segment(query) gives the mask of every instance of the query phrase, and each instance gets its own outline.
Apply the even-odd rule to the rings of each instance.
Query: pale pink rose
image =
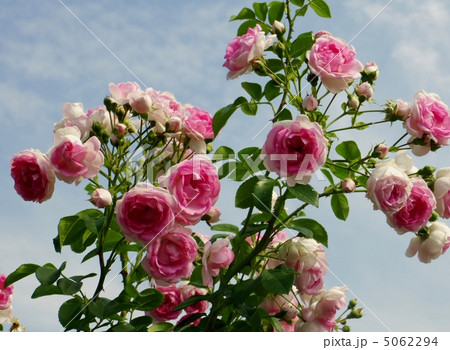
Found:
[[[228,45],[226,49],[226,53],[224,57],[226,62],[222,65],[230,70],[227,75],[227,79],[234,79],[245,73],[251,72],[253,64],[257,59],[263,55],[264,50],[268,48],[276,36],[277,35],[270,35],[266,38],[265,34],[258,23],[255,28],[249,28],[246,34],[234,38]]]
[[[356,87],[356,92],[358,96],[364,96],[367,100],[371,98],[373,96],[374,90],[372,86],[372,85],[367,82],[364,82],[362,83]]]
[[[91,195],[91,202],[98,208],[104,208],[108,206],[112,203],[112,198],[111,194],[108,190],[101,188],[97,188]]]
[[[421,138],[425,135],[430,137],[431,141],[439,145],[450,145],[450,114],[448,106],[442,102],[439,96],[433,93],[427,93],[423,90],[415,94],[411,115],[404,123],[405,126],[409,134],[417,138]]]
[[[353,46],[347,44],[342,40],[329,35],[320,35],[316,40],[310,51],[306,53],[308,64],[312,73],[320,77],[324,86],[331,92],[336,94],[348,88],[348,84],[361,77],[361,73],[364,68],[361,62],[355,59],[356,53]]]
[[[438,258],[441,255],[449,248],[450,244],[449,237],[450,239],[450,228],[445,224],[441,222],[433,222],[429,228],[429,235],[425,240],[416,235],[411,240],[408,248],[405,255],[408,257],[414,257],[418,252],[418,257],[421,262],[425,263],[429,263],[433,260]]]
[[[13,318],[13,310],[12,306],[7,307],[9,308],[4,309],[0,309],[0,324],[1,324],[6,321],[6,322],[11,323],[11,322]]]
[[[0,277],[0,310],[5,310],[9,308],[12,302],[12,296],[14,288],[13,285],[9,285],[9,286],[5,288],[5,283],[7,276],[8,275],[1,274]]]
[[[180,281],[184,278],[189,278],[194,268],[193,262],[196,260],[198,247],[195,240],[192,236],[192,230],[177,224],[170,231],[157,235],[147,246],[147,254],[142,262],[143,269],[159,284],[165,284],[176,283]]]
[[[191,285],[185,284],[180,286],[181,296],[183,302],[187,300],[193,296],[206,295],[207,291],[206,289],[193,286]],[[207,300],[203,300],[196,303],[192,304],[184,309],[187,314],[204,313],[208,308],[210,304]]]
[[[408,141],[409,147],[410,145],[411,150],[414,155],[419,157],[423,156],[427,154],[431,151],[431,143],[429,142],[423,145],[414,144],[413,142],[415,139],[414,135],[413,137],[412,135]]]
[[[318,102],[316,98],[312,95],[306,95],[302,102],[302,107],[307,111],[311,112],[315,110],[318,106]]]
[[[181,103],[177,101],[173,94],[169,92],[162,92],[156,91],[151,88],[147,88],[145,92],[149,95],[152,100],[153,104],[151,109],[149,113],[149,120],[164,125],[170,120],[170,118],[176,117],[183,121],[189,116],[185,108]]]
[[[336,323],[336,314],[338,310],[345,306],[346,303],[345,298],[345,294],[347,291],[347,287],[334,287],[329,290],[315,295],[310,299],[309,303],[302,308],[302,322],[298,322],[296,326],[296,331],[317,332],[332,332]]]
[[[92,129],[92,123],[87,116],[89,111],[85,113],[83,107],[82,103],[65,103],[62,108],[62,112],[63,118],[58,122],[54,124],[54,133],[59,129],[70,126],[77,127],[80,131],[81,135],[80,137],[82,141],[87,140]]]
[[[366,63],[366,65],[364,67],[364,72],[372,81],[376,80],[379,76],[379,68],[375,62],[373,61]]]
[[[447,219],[450,219],[450,167],[446,167],[448,168],[443,168],[438,171],[436,175],[436,180],[434,184],[434,193],[436,200],[437,205],[436,210],[440,217]]]
[[[400,210],[406,203],[411,192],[412,184],[409,177],[402,168],[397,165],[394,161],[384,161],[377,164],[375,169],[372,173],[367,182],[367,196],[372,202],[375,210],[381,210],[386,214],[391,214]]]
[[[220,184],[216,168],[206,156],[196,155],[189,159],[187,159],[175,165],[169,169],[166,176],[160,178],[160,184],[167,188],[170,193],[174,196],[178,203],[178,209],[175,219],[180,223],[184,225],[193,225],[199,222],[203,216],[208,212],[218,199],[220,190]]]
[[[400,117],[404,120],[405,120],[410,116],[412,107],[410,103],[401,99],[397,99],[397,100],[391,102],[394,109],[395,115],[399,116]]]
[[[202,272],[202,276],[203,284],[208,287],[211,288],[213,284],[213,280],[212,278],[217,276],[221,269],[228,267],[234,258],[234,253],[229,247],[231,236],[223,239],[219,239],[212,243],[209,241],[205,243],[204,248],[202,260],[203,265]]]
[[[402,234],[409,231],[414,232],[419,231],[422,226],[426,225],[436,205],[436,201],[432,192],[428,187],[425,181],[419,177],[415,177],[411,179],[412,187],[411,192],[405,204],[401,209],[389,216],[387,216],[387,221],[389,225],[395,229],[398,234]]]
[[[295,279],[295,284],[300,293],[303,293],[311,295],[320,292],[323,288],[324,283],[323,276],[327,274],[328,264],[325,252],[321,244],[311,238],[295,237],[282,244],[279,250],[279,258],[284,260],[285,264],[299,273],[299,274]]]
[[[117,84],[117,85],[113,83],[109,83],[108,87],[113,99],[119,104],[122,105],[129,103],[129,95],[133,93],[141,93],[142,91],[139,86],[136,82],[124,82]]]
[[[283,23],[282,23],[277,20],[276,19],[273,23],[272,30],[271,32],[274,34],[284,34],[286,31],[286,29]]]
[[[286,312],[284,319],[288,321],[296,318],[298,313],[298,302],[296,297],[293,292],[288,293],[290,294],[284,295],[275,295],[267,296],[259,306],[261,308],[267,311],[270,315],[274,315],[282,311]]]
[[[389,152],[389,147],[383,143],[380,144],[375,147],[374,153],[375,152],[379,153],[378,158],[380,159],[384,159],[387,155]]]
[[[195,237],[199,237],[197,238],[201,240],[200,241],[204,244],[209,241],[210,241],[211,237],[209,235],[196,232],[194,234]]]
[[[135,187],[128,191],[116,204],[116,213],[117,221],[125,237],[130,241],[137,241],[146,244],[158,235],[166,232],[172,229],[174,225],[174,212],[177,206],[176,201],[170,193],[166,189],[158,187],[145,183],[138,183]]]
[[[88,116],[89,121],[92,126],[98,125],[100,129],[107,133],[109,135],[111,135],[116,127],[119,123],[118,117],[115,115],[113,116],[108,112],[104,106],[100,106],[93,110],[89,117]]]
[[[282,328],[282,332],[295,332],[295,326],[298,321],[299,318],[297,317],[291,321],[280,320],[281,328]]]
[[[409,156],[407,151],[405,150],[399,150],[401,151],[397,151],[397,152],[394,159],[395,164],[399,167],[408,175],[414,174],[418,172],[418,168],[413,165],[413,159]]]
[[[80,139],[80,133],[78,129],[74,127],[66,127],[56,131],[54,137],[54,146],[48,152],[50,160],[54,168],[57,178],[69,184],[75,182],[79,184],[83,178],[91,178],[97,175],[100,169],[103,165],[104,157],[100,150],[101,143],[97,137],[93,136],[83,143]]]
[[[347,193],[349,193],[354,192],[356,188],[356,184],[353,180],[348,178],[349,179],[346,179],[341,182],[341,186],[343,190]]]
[[[206,221],[211,224],[217,222],[220,220],[221,212],[219,208],[215,206],[210,207],[212,208],[205,214],[210,218]]]
[[[293,186],[297,183],[305,184],[309,182],[313,173],[319,169],[326,161],[328,150],[328,141],[324,136],[321,126],[315,122],[310,122],[307,116],[303,115],[299,115],[295,121],[286,120],[275,123],[269,133],[261,152],[261,156],[267,169],[276,173],[280,176],[285,178],[289,186]]]
[[[152,317],[155,323],[157,323],[176,319],[181,314],[182,310],[174,311],[173,309],[177,306],[182,302],[181,293],[179,289],[176,285],[171,285],[166,287],[164,286],[157,286],[156,289],[160,291],[164,295],[164,299],[162,304],[154,310],[146,311],[145,314]]]
[[[55,178],[55,173],[46,155],[42,154],[39,150],[29,149],[14,155],[10,163],[10,167],[11,175],[15,182],[14,187],[17,193],[26,201],[32,201],[41,203],[51,198],[54,190]]]
[[[351,95],[348,99],[348,107],[355,110],[359,108],[360,104],[359,98],[354,95]]]
[[[143,91],[139,91],[141,92],[134,92],[130,93],[127,97],[129,101],[129,103],[133,110],[139,114],[143,114],[149,112],[152,106],[152,101],[149,95]]]

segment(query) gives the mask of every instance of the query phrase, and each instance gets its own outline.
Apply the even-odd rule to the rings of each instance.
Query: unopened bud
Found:
[[[438,213],[434,212],[432,212],[432,214],[430,216],[429,220],[430,222],[434,222],[438,220],[439,218],[439,217]]]
[[[371,81],[372,81],[376,80],[379,76],[379,68],[375,62],[371,61],[366,64],[364,68],[364,72]]]
[[[356,184],[355,183],[352,179],[348,178],[349,179],[346,179],[341,182],[341,186],[343,190],[347,193],[349,193],[354,192],[356,188]]]
[[[276,20],[275,20],[273,24],[272,31],[272,33],[279,35],[281,35],[285,33],[286,32],[286,28],[285,28],[284,24]]]
[[[181,130],[183,124],[182,120],[178,117],[174,116],[171,116],[169,120],[168,130],[171,132],[177,132]]]
[[[205,220],[209,223],[215,223],[219,221],[220,219],[221,211],[215,206],[214,206],[207,212],[209,213],[205,214]]]
[[[396,115],[400,117],[404,120],[409,117],[409,116],[411,112],[411,104],[401,99],[396,99],[398,100],[393,101],[395,114]]]
[[[352,95],[348,100],[348,107],[351,109],[358,109],[359,105],[360,105],[360,101],[359,100],[356,96]]]
[[[342,329],[343,332],[350,332],[350,327],[347,325],[345,325]]]
[[[362,317],[363,315],[363,309],[361,308],[357,309],[352,309],[350,313],[347,317],[347,319],[351,319],[355,318],[357,319]]]
[[[349,301],[348,308],[349,309],[353,309],[357,304],[357,299],[352,299]]]
[[[370,99],[373,95],[374,90],[371,84],[367,82],[365,82],[357,86],[356,91],[357,95],[360,97],[364,97],[365,101],[366,100]]]
[[[378,158],[380,159],[384,159],[387,155],[389,152],[389,147],[386,145],[382,143],[378,145],[375,148],[373,156]]]
[[[127,127],[126,125],[122,123],[118,123],[117,126],[116,125],[118,135],[122,136],[125,135],[126,135],[127,131]]]
[[[112,197],[109,191],[105,189],[101,188],[97,188],[91,195],[91,202],[98,208],[104,208],[108,206],[112,203]]]
[[[314,111],[318,106],[318,102],[316,98],[312,95],[308,95],[303,99],[302,103],[302,107],[306,110],[310,112]]]

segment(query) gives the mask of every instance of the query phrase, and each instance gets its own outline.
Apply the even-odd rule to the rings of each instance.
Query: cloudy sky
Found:
[[[235,35],[238,24],[227,20],[243,6],[251,7],[251,1],[104,1],[49,1],[3,0],[0,16],[0,88],[0,121],[4,131],[0,140],[0,181],[1,185],[0,236],[0,273],[9,273],[22,263],[30,262],[39,264],[68,262],[68,275],[91,272],[96,265],[80,264],[80,258],[66,250],[61,255],[54,252],[52,242],[59,219],[90,206],[82,188],[58,183],[53,198],[44,204],[24,202],[15,192],[9,173],[9,161],[13,154],[27,148],[37,148],[45,152],[52,144],[52,124],[60,119],[64,102],[82,102],[87,110],[101,104],[109,82],[136,81],[142,86],[172,92],[180,102],[198,106],[213,113],[239,96],[240,82],[255,79],[252,75],[226,82],[226,71],[222,66],[226,45]],[[450,254],[426,265],[404,256],[411,235],[399,236],[386,224],[383,214],[372,211],[370,202],[361,195],[356,194],[350,197],[351,211],[346,223],[335,220],[326,200],[319,209],[307,211],[309,215],[322,223],[328,229],[330,244],[327,253],[330,264],[327,287],[344,284],[349,288],[348,298],[358,298],[365,308],[365,317],[350,324],[355,331],[448,331],[448,300]],[[343,0],[330,2],[333,19],[320,19],[311,12],[297,26],[297,32],[327,30],[353,44],[362,63],[375,60],[382,70],[376,85],[375,99],[381,105],[389,98],[411,100],[415,92],[421,89],[438,94],[450,104],[448,60],[450,49],[447,25],[450,3],[442,0]],[[29,299],[38,282],[32,277],[15,284],[14,313],[30,331],[58,331],[57,311],[64,298]],[[272,116],[262,107],[257,117],[249,117],[236,113],[217,140],[216,145],[226,144],[237,150],[249,145],[263,145],[267,129],[255,136]],[[343,139],[357,139],[366,150],[381,141],[394,142],[402,129],[387,130],[374,128],[365,133],[342,135]],[[219,202],[223,222],[239,224],[245,213],[229,207],[236,185],[227,181]],[[438,167],[450,166],[447,148],[424,159],[414,160],[419,167],[431,162]],[[106,289],[112,296],[119,283],[113,279]]]

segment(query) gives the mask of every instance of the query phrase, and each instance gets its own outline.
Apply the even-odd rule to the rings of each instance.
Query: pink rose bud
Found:
[[[143,114],[149,112],[152,106],[152,101],[149,95],[142,91],[138,93],[131,93],[128,95],[129,103],[133,110],[139,114]]]
[[[202,260],[203,265],[202,272],[202,280],[204,285],[210,288],[213,286],[213,277],[215,277],[219,274],[220,270],[225,268],[229,266],[234,259],[234,253],[229,247],[231,237],[229,236],[226,238],[217,240],[213,243],[209,241],[205,243],[204,248]]]
[[[169,120],[169,131],[172,132],[177,132],[181,130],[183,125],[183,122],[179,117],[175,116],[171,116]]]
[[[126,135],[127,131],[127,127],[123,123],[119,123],[116,125],[117,129],[118,135],[122,135],[120,136]]]
[[[112,198],[111,194],[108,190],[101,188],[97,188],[91,195],[91,202],[98,208],[104,208],[108,206],[112,203]]]
[[[449,246],[450,229],[445,223],[439,222],[435,222],[430,225],[429,230],[429,234],[427,238],[423,239],[417,235],[412,238],[409,245],[405,255],[408,257],[414,257],[418,252],[418,257],[421,262],[425,263],[429,263],[440,256],[445,253]]]
[[[357,86],[356,91],[357,95],[361,97],[361,96],[365,97],[366,100],[370,99],[373,95],[374,90],[373,89],[372,85],[367,82],[365,82]]]
[[[318,32],[314,35],[316,39],[317,38],[324,36],[331,36],[331,33],[327,31],[323,30]]]
[[[359,107],[360,103],[359,99],[356,96],[352,95],[348,100],[348,105],[350,109],[355,109],[355,110]]]
[[[215,223],[219,221],[220,219],[221,212],[220,209],[213,205],[206,215],[210,217],[210,219],[206,221],[211,224],[211,223]]]
[[[273,24],[272,31],[272,33],[280,35],[284,34],[286,32],[286,28],[285,28],[284,24],[276,20],[275,20]]]
[[[375,62],[371,61],[366,64],[364,68],[364,72],[372,81],[376,80],[379,76],[379,68]]]
[[[306,110],[310,112],[314,111],[318,106],[318,102],[316,98],[312,95],[306,95],[302,102],[302,107]]]
[[[341,186],[343,190],[347,193],[355,192],[356,186],[355,182],[351,179],[346,179],[342,181]]]
[[[398,100],[393,101],[394,111],[395,109],[395,115],[402,117],[403,121],[404,120],[409,117],[409,116],[411,113],[411,108],[412,108],[410,103],[405,101],[401,99],[396,99]]]
[[[380,154],[377,157],[380,159],[384,159],[388,153],[389,151],[389,147],[386,145],[382,143],[378,145],[377,145],[374,151],[375,152]]]

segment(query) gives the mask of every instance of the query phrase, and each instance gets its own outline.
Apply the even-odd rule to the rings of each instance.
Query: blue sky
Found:
[[[213,113],[239,96],[241,82],[256,79],[253,75],[226,82],[226,69],[222,67],[226,45],[235,35],[239,23],[227,20],[244,6],[252,7],[250,1],[115,1],[47,1],[3,0],[0,16],[0,76],[0,121],[4,131],[0,140],[0,180],[2,197],[0,215],[0,273],[8,273],[22,263],[31,262],[39,264],[68,262],[68,275],[91,272],[96,264],[80,264],[80,257],[65,250],[62,255],[54,252],[52,242],[59,219],[90,206],[82,188],[58,182],[53,198],[44,204],[24,202],[15,192],[9,173],[9,161],[13,154],[30,147],[46,152],[52,142],[52,124],[60,119],[64,102],[82,102],[87,110],[101,104],[109,82],[136,81],[142,86],[172,92],[180,102],[195,105]],[[309,210],[308,214],[322,223],[328,230],[330,242],[327,252],[330,268],[326,287],[344,284],[350,289],[349,298],[358,298],[366,306],[364,318],[351,323],[354,331],[449,331],[447,322],[450,255],[446,255],[427,265],[404,256],[411,235],[399,236],[386,224],[382,213],[373,211],[370,202],[360,194],[350,196],[350,216],[346,223],[334,219],[326,199],[319,209]],[[448,60],[450,50],[447,26],[450,4],[444,1],[368,0],[330,1],[333,19],[321,19],[311,13],[297,27],[297,32],[325,30],[352,43],[363,64],[374,59],[381,68],[380,78],[376,82],[375,98],[380,105],[388,98],[411,100],[415,92],[421,89],[439,94],[444,101],[450,103]],[[31,301],[31,293],[38,284],[33,276],[15,285],[14,313],[30,331],[58,331],[57,310],[65,298],[46,297]],[[227,144],[235,149],[263,144],[267,129],[254,138],[272,116],[262,107],[257,117],[249,117],[236,113],[217,140],[216,145]],[[366,150],[380,141],[393,142],[402,130],[374,128],[365,133],[342,135],[343,139],[357,139]],[[240,223],[245,212],[229,207],[237,184],[226,181],[218,204],[223,212],[222,222]],[[429,162],[437,167],[450,166],[447,148],[424,159],[414,160],[419,167]],[[113,295],[120,282],[114,279],[105,291]]]

